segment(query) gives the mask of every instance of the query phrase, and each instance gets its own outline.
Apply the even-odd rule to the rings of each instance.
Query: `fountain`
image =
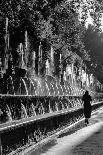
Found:
[[[14,66],[8,67],[8,63],[7,66],[9,56],[8,55],[9,52],[6,53],[7,58],[5,61],[5,72],[1,78],[0,98],[0,123],[2,130],[5,134],[0,135],[0,142],[3,138],[8,137],[8,142],[3,140],[2,144],[4,148],[3,147],[3,152],[10,153],[14,148],[16,149],[27,144],[31,144],[33,142],[38,142],[44,133],[45,132],[50,133],[54,128],[58,129],[62,121],[64,124],[66,120],[67,121],[65,116],[69,116],[69,112],[70,108],[75,108],[81,106],[82,102],[81,98],[82,90],[77,91],[77,87],[73,86],[67,81],[61,82],[59,78],[55,77],[50,73],[53,72],[49,69],[53,67],[54,59],[54,53],[52,45],[50,54],[51,64],[49,59],[46,60],[46,74],[43,78],[40,74],[40,68],[39,64],[41,61],[43,55],[42,46],[41,42],[40,42],[38,54],[38,76],[35,71],[36,63],[35,64],[36,56],[36,52],[34,51],[32,52],[33,58],[32,57],[33,65],[30,69],[30,72],[32,68],[32,72],[29,76],[28,59],[28,34],[25,30],[25,43],[20,43],[18,51],[19,59],[20,60],[18,66]],[[8,35],[8,17],[6,20],[6,32]],[[61,53],[60,55],[60,66],[61,64]],[[3,131],[7,129],[7,134]],[[10,59],[11,65],[12,63],[12,59]],[[9,41],[7,46],[9,47]],[[7,36],[9,40],[9,36],[5,35]],[[13,134],[13,141],[12,139]]]
[[[10,81],[11,79],[11,85],[13,86],[11,86],[13,94],[14,95],[15,95],[14,84],[13,85],[13,80],[12,76],[9,76]],[[7,94],[9,94],[8,92]]]
[[[49,101],[49,113],[52,113],[51,105],[50,104],[50,99]]]
[[[64,84],[61,84],[58,79],[52,76],[48,75],[44,77],[36,77],[38,76],[27,77],[24,69],[18,69],[19,71],[16,70],[15,73],[10,75],[3,79],[2,79],[5,84],[6,82],[5,89],[6,87],[5,92],[1,90],[0,103],[0,114],[1,118],[0,125],[6,125],[6,128],[8,132],[10,132],[9,127],[12,131],[11,136],[13,139],[14,144],[11,144],[13,143],[8,141],[7,145],[6,142],[2,141],[3,148],[1,151],[3,150],[4,154],[9,153],[10,153],[13,147],[17,149],[17,148],[21,148],[21,145],[26,147],[35,143],[39,142],[43,136],[47,135],[54,130],[59,128],[66,124],[68,124],[68,120],[72,121],[77,120],[78,117],[82,118],[82,113],[81,109],[79,110],[80,116],[78,116],[77,112],[73,115],[74,114],[69,114],[69,112],[71,113],[70,109],[81,107],[82,103],[81,96],[77,96],[80,92],[76,89],[73,89],[67,81],[64,82]],[[3,134],[2,139],[9,136],[9,134]],[[20,72],[21,77],[18,77],[16,72]],[[17,140],[15,140],[15,135],[17,136]],[[74,97],[72,94],[73,92],[75,95]],[[75,92],[79,92],[79,93],[75,93]],[[4,127],[3,130],[5,129]]]
[[[7,106],[7,110],[6,110],[8,118],[8,121],[11,122],[13,120],[12,117],[11,111],[8,105],[5,106]]]
[[[36,116],[36,114],[35,107],[33,103],[31,103],[31,107],[32,113],[31,111],[31,116]]]
[[[56,101],[55,105],[57,113],[59,111],[58,104]]]
[[[25,107],[22,102],[21,100],[21,119],[24,118],[28,118],[27,111]]]
[[[31,77],[28,77],[27,78],[25,69],[21,69],[16,67],[15,72],[15,74],[5,75],[6,76],[2,78],[2,80],[5,85],[3,90],[1,90],[1,94],[16,95],[25,95],[42,96],[64,96],[73,94],[77,95],[82,94],[81,89],[77,90],[77,86],[75,89],[75,85],[73,88],[66,80],[63,85],[58,81],[60,80],[50,75],[46,75],[45,77],[36,77],[36,75]],[[19,73],[20,77],[18,77],[18,75]],[[4,89],[4,93],[3,91]]]
[[[33,88],[33,94],[35,94],[35,86],[31,78],[29,79],[31,84],[31,90]],[[30,91],[31,93],[32,91],[32,90]]]
[[[21,80],[23,83],[25,90],[27,96],[28,94],[28,90],[24,79],[22,77]]]
[[[52,113],[56,111],[67,109],[71,106],[72,107],[74,107],[78,105],[81,105],[80,99],[79,99],[75,101],[72,99],[66,98],[66,99],[65,103],[62,98],[62,96],[68,96],[72,94],[70,93],[75,91],[71,89],[73,89],[67,81],[64,82],[64,84],[61,84],[58,79],[50,75],[46,75],[45,77],[31,76],[33,77],[27,77],[26,74],[27,71],[24,69],[15,67],[14,70],[13,74],[8,75],[8,72],[5,76],[2,80],[5,85],[5,91],[3,90],[1,90],[1,99],[3,99],[4,101],[3,97],[4,95],[5,101],[7,106],[4,107],[7,109],[6,116],[7,115],[8,119],[5,116],[3,121],[1,121],[2,123],[6,121],[12,122],[20,119],[26,119],[32,117],[36,117],[36,116],[48,113]],[[3,111],[3,107],[1,105],[1,111]],[[20,77],[18,76],[19,74],[20,76]],[[54,102],[53,100],[54,97]],[[60,99],[60,103],[59,101]]]
[[[3,97],[3,93],[5,97],[9,102],[6,103],[7,105],[7,113],[8,121],[13,121],[15,120],[22,119],[26,119],[32,117],[36,117],[34,116],[41,115],[47,113],[53,113],[51,112],[67,109],[70,107],[75,107],[82,104],[79,98],[78,100],[66,98],[66,99],[65,103],[62,98],[62,96],[67,96],[72,94],[69,93],[74,92],[73,88],[65,81],[64,84],[61,84],[58,79],[50,75],[46,75],[45,77],[38,77],[34,76],[30,77],[27,77],[24,69],[15,68],[15,74],[12,74],[3,79],[5,84],[5,80],[7,84],[6,88],[7,90],[6,92],[8,93],[4,94],[2,91],[1,99]],[[17,74],[19,72],[21,73],[21,77],[18,77]],[[54,97],[54,101],[52,103],[52,101]],[[55,100],[56,98],[57,96],[57,101]],[[4,120],[6,120],[7,121],[6,117]],[[1,112],[2,110],[2,106],[1,108]],[[14,102],[12,103],[8,103],[11,102]],[[16,100],[17,97],[17,102]],[[60,103],[59,101],[60,99]]]

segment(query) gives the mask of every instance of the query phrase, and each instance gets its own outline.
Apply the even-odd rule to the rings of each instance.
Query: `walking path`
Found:
[[[62,135],[57,138],[56,138],[50,142],[46,146],[42,148],[38,151],[34,153],[33,151],[27,154],[30,155],[103,155],[103,108],[102,108],[91,117],[90,122],[88,126],[84,126],[82,125],[80,129],[71,135],[69,132]]]

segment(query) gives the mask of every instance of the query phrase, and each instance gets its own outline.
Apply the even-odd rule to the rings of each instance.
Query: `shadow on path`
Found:
[[[92,115],[89,125],[86,128],[84,121],[84,120],[78,123],[77,125],[70,129],[66,133],[62,133],[61,135],[47,143],[47,144],[40,147],[36,150],[30,152],[28,155],[103,155],[103,123],[100,127],[100,128],[95,129],[96,124],[101,123],[103,122],[103,109],[99,110],[99,111]],[[74,141],[71,143],[72,139]],[[84,139],[83,141],[83,137],[85,137]],[[90,132],[91,134],[88,133]],[[90,136],[87,135],[89,134]],[[70,144],[70,148],[69,146]],[[80,132],[77,132],[78,131]],[[76,134],[73,134],[74,133]],[[76,137],[78,138],[75,138]]]
[[[57,141],[55,139],[42,146],[38,149],[37,149],[34,151],[29,154],[31,155],[39,155],[44,153],[48,151],[49,148],[51,148],[57,144]]]
[[[80,144],[75,147],[71,152],[71,155],[103,155],[103,127],[102,125],[101,129],[100,129],[91,136],[84,141]]]

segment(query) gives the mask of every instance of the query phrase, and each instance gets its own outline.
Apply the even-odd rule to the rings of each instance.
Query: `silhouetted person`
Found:
[[[90,96],[88,91],[86,91],[85,94],[84,94],[82,99],[84,103],[84,109],[85,123],[88,124],[89,123],[89,119],[91,116],[91,103],[90,103],[92,100],[91,96]]]

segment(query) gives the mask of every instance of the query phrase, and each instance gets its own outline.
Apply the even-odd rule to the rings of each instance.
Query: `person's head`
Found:
[[[89,93],[86,89],[85,94],[85,95],[89,95]]]

